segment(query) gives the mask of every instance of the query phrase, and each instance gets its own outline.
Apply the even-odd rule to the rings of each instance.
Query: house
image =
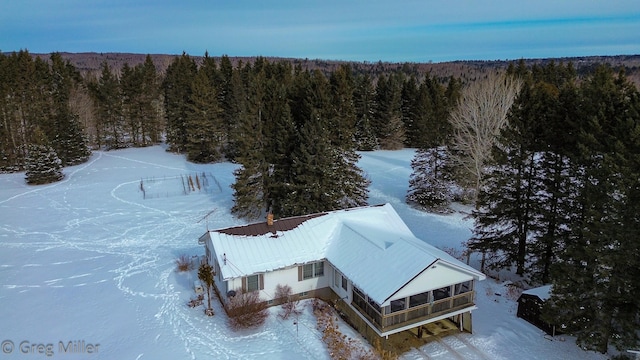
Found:
[[[423,325],[444,319],[451,319],[463,329],[471,331],[471,311],[477,309],[474,303],[475,281],[485,280],[485,275],[416,237],[390,205],[384,204],[275,220],[268,218],[266,222],[209,231],[198,240],[205,248],[207,261],[215,268],[215,287],[222,298],[237,289],[260,292],[260,297],[271,304],[278,304],[282,300],[275,298],[276,285],[289,285],[301,298],[314,297],[331,300],[347,315],[351,324],[371,341],[375,336],[384,337],[409,329],[422,329]]]
[[[541,318],[541,314],[543,305],[550,297],[551,289],[551,285],[548,285],[523,291],[521,295],[518,299],[517,317],[521,318],[525,320],[544,331],[551,336],[559,333],[554,325],[546,322]]]

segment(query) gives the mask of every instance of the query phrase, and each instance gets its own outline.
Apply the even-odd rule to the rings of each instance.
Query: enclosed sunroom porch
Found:
[[[431,290],[397,299],[391,300],[387,306],[382,306],[371,299],[362,291],[356,287],[353,288],[351,305],[367,322],[374,326],[380,336],[384,336],[435,321],[475,310],[474,298],[473,279],[449,286]]]

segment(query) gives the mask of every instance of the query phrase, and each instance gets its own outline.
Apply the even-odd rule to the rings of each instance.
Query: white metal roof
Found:
[[[447,262],[455,269],[470,274],[477,279],[484,279],[484,275],[442,251],[415,237],[390,204],[328,212],[308,219],[289,229],[279,231],[248,235],[229,235],[225,228],[208,232],[218,258],[223,279],[230,279],[257,273],[272,271],[292,266],[326,259],[370,297],[381,305],[403,286],[437,261]]]
[[[524,294],[536,296],[542,300],[546,300],[550,298],[551,295],[552,285],[546,285],[540,287],[529,289],[522,292],[522,294]]]

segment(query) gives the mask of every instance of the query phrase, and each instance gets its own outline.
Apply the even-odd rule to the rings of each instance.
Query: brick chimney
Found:
[[[267,226],[273,226],[274,222],[274,217],[273,213],[268,213],[267,216]]]

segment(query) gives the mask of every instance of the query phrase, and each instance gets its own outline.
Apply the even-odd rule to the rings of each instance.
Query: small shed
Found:
[[[544,286],[527,290],[522,293],[518,300],[517,316],[525,320],[546,332],[548,334],[553,335],[557,334],[555,329],[555,325],[545,322],[541,317],[542,308],[546,300],[550,299],[551,285]]]

